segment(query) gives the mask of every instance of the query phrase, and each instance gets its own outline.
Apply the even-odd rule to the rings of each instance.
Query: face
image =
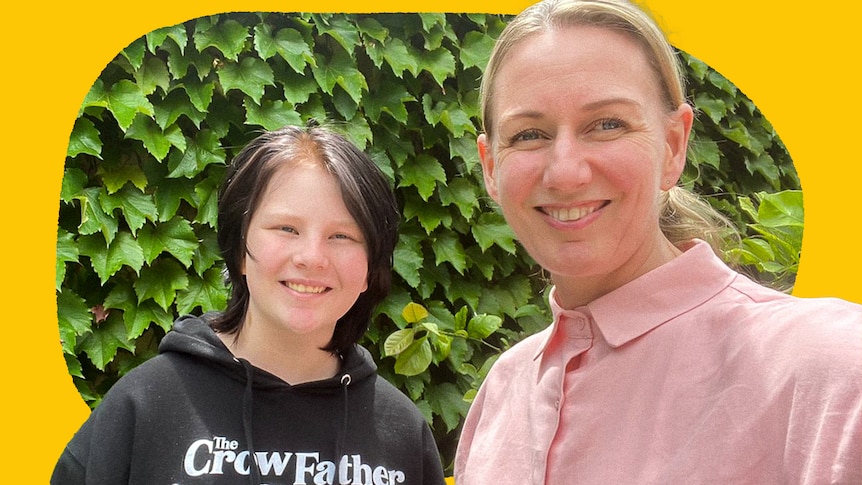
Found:
[[[368,261],[366,244],[362,232],[344,204],[337,181],[319,163],[288,163],[278,168],[269,182],[258,207],[250,221],[247,236],[247,245],[250,255],[246,255],[242,267],[249,289],[250,298],[242,333],[251,333],[272,340],[286,335],[294,343],[300,339],[318,348],[325,346],[331,339],[337,320],[347,312],[367,286]]]
[[[685,163],[685,149],[693,115],[687,104],[672,113],[662,106],[659,84],[639,44],[620,33],[592,26],[578,26],[538,33],[524,40],[510,52],[494,80],[489,135],[479,136],[479,147],[488,193],[501,207],[505,217],[526,249],[553,276],[560,298],[574,297],[577,287],[599,296],[672,258],[675,250],[660,232],[658,195],[676,183]]]

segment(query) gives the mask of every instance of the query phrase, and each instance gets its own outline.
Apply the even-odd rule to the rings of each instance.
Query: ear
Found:
[[[684,103],[674,112],[669,114],[666,132],[666,144],[667,152],[660,185],[663,190],[668,190],[677,183],[685,167],[687,154],[687,149],[694,116],[692,107],[688,103]]]
[[[486,190],[493,200],[498,201],[497,196],[497,188],[495,176],[495,171],[496,167],[492,148],[486,134],[482,133],[477,138],[477,146],[479,156],[483,170],[483,174]]]

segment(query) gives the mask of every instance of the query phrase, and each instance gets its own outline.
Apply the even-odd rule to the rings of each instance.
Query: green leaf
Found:
[[[189,100],[197,111],[201,113],[207,113],[213,98],[213,94],[215,90],[215,83],[211,82],[201,82],[192,78],[187,78],[177,87],[184,89],[187,95]]]
[[[174,89],[155,107],[155,121],[162,130],[167,130],[176,123],[179,118],[184,116],[190,120],[198,128],[206,116],[206,112],[198,111],[195,106],[190,100],[188,92],[184,89]]]
[[[127,339],[132,340],[139,338],[154,322],[167,332],[171,327],[173,322],[173,316],[162,308],[152,300],[147,300],[139,304],[132,285],[123,283],[114,287],[105,300],[104,305],[106,309],[119,309],[123,311],[123,317],[127,333],[126,334]]]
[[[456,270],[459,274],[463,275],[467,267],[467,262],[465,256],[464,248],[456,234],[451,232],[446,232],[437,236],[432,243],[432,248],[435,254],[435,264],[438,266],[445,262],[450,263]]]
[[[146,46],[142,38],[138,38],[121,51],[121,55],[128,60],[130,65],[137,70],[143,62]]]
[[[221,261],[221,254],[217,239],[217,233],[212,227],[206,226],[200,226],[196,232],[199,238],[199,244],[193,256],[193,264],[196,274],[202,275],[209,269],[213,267],[215,263]],[[218,268],[221,274],[222,269]]]
[[[419,53],[419,65],[432,76],[439,86],[442,87],[445,80],[454,75],[456,67],[455,59],[451,52],[442,47],[431,51],[424,51]]]
[[[727,115],[728,107],[726,103],[721,99],[713,97],[706,93],[699,93],[695,99],[695,108],[699,111],[705,113],[714,123],[718,124]]]
[[[402,167],[400,173],[401,179],[397,187],[403,187],[412,186],[416,187],[423,200],[427,201],[433,193],[438,182],[446,182],[446,174],[441,164],[432,156],[425,154],[418,154],[412,162]]]
[[[336,50],[333,54],[331,59],[327,59],[321,55],[316,56],[317,65],[312,67],[312,73],[319,86],[328,94],[332,95],[335,85],[340,86],[352,98],[355,103],[360,104],[362,97],[362,90],[368,90],[368,86],[364,75],[356,68],[355,59],[351,58],[345,51]]]
[[[161,162],[167,154],[171,145],[169,141],[163,136],[162,131],[151,118],[143,116],[137,116],[125,134],[127,138],[135,139],[141,141],[149,153]],[[108,175],[112,172],[107,171]]]
[[[494,287],[483,287],[479,306],[476,312],[483,313],[487,313],[493,315],[499,315],[503,314],[512,316],[516,314],[523,306],[529,302],[533,294],[529,279],[525,277],[516,277],[498,281]]]
[[[271,31],[272,27],[267,24],[262,24],[255,27],[255,46],[262,59],[266,60],[277,54],[288,63],[296,73],[302,74],[308,64],[314,65],[315,61],[312,49],[297,30],[290,28],[282,28],[273,36]]]
[[[196,308],[200,308],[202,313],[211,311],[222,310],[226,306],[228,294],[221,272],[219,268],[212,268],[205,272],[202,278],[194,274],[189,275],[188,286],[177,294],[176,300],[177,306],[177,313],[181,315],[192,313]]]
[[[286,125],[300,125],[303,123],[301,117],[291,104],[285,102],[280,100],[264,100],[260,106],[250,100],[246,100],[244,104],[247,113],[246,120],[246,124],[251,125],[258,125],[263,127],[267,130],[275,130]]]
[[[135,78],[143,93],[146,95],[152,94],[158,87],[164,92],[168,92],[170,88],[170,75],[165,62],[157,57],[147,57],[135,73]]]
[[[149,33],[145,36],[149,52],[155,54],[157,48],[161,47],[167,38],[171,38],[180,49],[184,49],[188,42],[188,35],[184,24],[178,24],[176,25],[160,28]]]
[[[745,164],[750,173],[760,173],[767,179],[765,180],[773,181],[773,187],[777,189],[780,187],[778,181],[780,177],[779,169],[772,157],[765,153],[761,155],[753,158],[746,158]]]
[[[401,315],[408,324],[418,323],[428,318],[429,314],[426,308],[419,304],[411,302],[404,307]]]
[[[220,143],[218,136],[213,132],[208,130],[201,130],[197,134],[194,140],[189,140],[187,150],[180,155],[169,157],[168,166],[170,170],[168,178],[193,178],[202,171],[208,164],[223,164],[225,161],[225,153]]]
[[[688,156],[690,163],[695,166],[705,164],[713,167],[719,169],[721,162],[721,153],[718,144],[711,140],[703,140],[699,138],[692,139],[689,145]]]
[[[56,290],[60,290],[63,280],[65,279],[66,267],[67,262],[77,263],[79,254],[77,246],[74,240],[74,235],[61,228],[58,228],[57,237],[55,268],[55,278]]]
[[[366,114],[371,121],[376,123],[379,120],[382,113],[387,113],[400,123],[406,124],[408,120],[408,112],[405,103],[415,101],[415,98],[408,92],[403,84],[390,82],[387,80],[377,89],[375,89],[375,95],[367,97],[363,106]]]
[[[232,63],[226,64],[223,68],[218,71],[219,80],[225,93],[233,89],[237,89],[252,98],[256,103],[260,103],[262,97],[266,86],[274,86],[274,74],[272,68],[265,62],[260,59],[252,57],[244,57],[240,63]]]
[[[170,42],[167,42],[159,47],[167,53],[167,63],[169,71],[174,79],[181,79],[185,77],[190,67],[194,65],[195,55],[185,55],[185,48]],[[198,73],[201,80],[206,74],[204,73]],[[200,55],[196,50],[193,54]]]
[[[102,207],[101,202],[102,198],[107,196],[104,187],[90,187],[83,190],[83,194],[76,197],[81,203],[81,217],[78,229],[79,234],[86,235],[94,234],[101,231],[107,244],[112,241],[118,230],[118,221],[110,214],[106,214]]]
[[[343,47],[346,52],[353,52],[356,46],[359,45],[359,34],[356,26],[346,18],[342,16],[324,17],[320,15],[314,15],[313,18],[317,27],[320,36],[327,35],[333,38],[339,44]]]
[[[78,336],[84,336],[92,331],[91,327],[93,319],[93,316],[83,298],[76,294],[73,290],[67,288],[57,293],[57,312],[61,344],[64,352],[68,354],[74,354]]]
[[[193,37],[197,50],[201,52],[208,47],[213,47],[221,51],[225,58],[236,61],[239,54],[243,51],[246,40],[249,36],[248,28],[244,26],[234,19],[229,19],[224,22],[216,24],[205,30],[195,32]]]
[[[404,209],[404,216],[405,220],[410,220],[416,217],[425,231],[429,235],[442,224],[445,228],[450,228],[452,224],[452,217],[447,208],[440,205],[430,204],[422,202],[415,197],[409,194],[405,196]]]
[[[107,196],[104,200],[103,205],[108,213],[118,208],[122,211],[126,222],[133,236],[144,225],[147,220],[154,221],[157,219],[157,210],[152,196],[144,193],[136,188],[127,185],[118,192]]]
[[[408,348],[414,342],[415,331],[412,327],[395,331],[386,338],[383,348],[384,352],[384,356],[396,356]]]
[[[213,228],[217,226],[218,208],[218,197],[219,181],[212,177],[202,181],[195,186],[196,199],[198,203],[198,212],[194,222],[208,225]]]
[[[412,376],[420,374],[424,372],[432,362],[433,354],[428,338],[426,336],[413,342],[403,351],[397,355],[394,369],[396,373],[406,376]]]
[[[420,70],[421,60],[400,38],[391,38],[382,47],[382,57],[390,67],[396,76],[403,79],[403,74],[405,70],[416,76]]]
[[[399,243],[395,248],[394,257],[394,269],[398,275],[406,281],[411,287],[415,288],[419,286],[420,280],[419,274],[424,262],[424,260],[418,243],[410,244]]]
[[[118,349],[122,348],[134,353],[134,342],[126,338],[126,329],[123,320],[118,316],[111,314],[104,323],[93,329],[93,332],[84,337],[80,343],[79,347],[85,353],[96,368],[100,370],[104,370],[108,363],[112,361],[116,355]]]
[[[88,154],[101,159],[102,144],[99,131],[91,121],[84,117],[76,119],[70,138],[70,141],[67,150],[67,157],[73,158],[82,153]]]
[[[500,247],[510,254],[515,254],[516,250],[516,246],[514,240],[514,234],[509,226],[499,214],[495,213],[483,213],[475,224],[471,228],[471,232],[482,251],[485,251],[495,245]]]
[[[440,185],[438,188],[438,193],[443,206],[455,205],[461,214],[465,219],[470,220],[475,210],[479,208],[479,191],[477,185],[473,182],[464,178],[455,178],[446,185]]]
[[[78,168],[67,168],[64,171],[64,175],[62,180],[60,197],[63,202],[70,203],[78,197],[83,194],[84,189],[88,181],[88,175]]]
[[[483,32],[472,31],[465,34],[459,55],[460,60],[464,69],[472,67],[477,67],[483,71],[487,64],[496,39]]]
[[[163,309],[168,310],[176,298],[177,291],[187,289],[189,282],[188,276],[183,268],[176,261],[163,259],[155,262],[153,266],[142,268],[139,279],[134,283],[134,287],[138,302],[141,303],[151,298]]]
[[[722,127],[721,130],[722,134],[731,140],[737,143],[741,146],[749,150],[755,154],[759,154],[763,152],[763,148],[755,138],[751,137],[746,126],[741,120],[735,119],[730,122],[728,127]]]
[[[93,269],[99,275],[101,284],[105,284],[112,276],[124,266],[132,268],[137,274],[144,264],[143,251],[131,234],[121,231],[106,248],[102,239],[92,236],[79,238],[79,249],[80,253],[90,258]]]
[[[181,203],[184,199],[188,204],[195,206],[196,201],[193,182],[187,179],[184,178],[180,179],[167,179],[160,181],[154,195],[158,216],[158,221],[163,222],[172,219],[178,212]]]
[[[96,173],[100,176],[108,194],[112,194],[122,189],[129,182],[139,189],[144,191],[147,187],[148,181],[136,158],[126,156],[122,156],[117,158],[112,157],[101,162],[99,165]],[[108,205],[102,205],[106,212],[110,213],[111,209]]]
[[[151,117],[154,116],[154,108],[139,86],[127,80],[123,79],[114,84],[106,94],[106,105],[109,110],[114,116],[118,124],[123,131],[127,130],[138,113]]]
[[[798,190],[788,190],[775,193],[769,193],[761,192],[756,195],[760,201],[758,208],[758,222],[765,227],[771,228],[784,227],[803,227],[804,217],[802,191]]]
[[[475,127],[469,116],[463,111],[458,103],[434,102],[429,94],[425,94],[422,99],[423,111],[425,115],[426,121],[433,125],[442,124],[457,138],[461,137],[466,133],[475,133]]]
[[[313,76],[299,75],[289,71],[285,71],[280,77],[280,81],[283,86],[284,101],[297,105],[307,102],[311,94],[318,92],[319,87]]]
[[[433,412],[441,417],[446,426],[447,433],[457,428],[461,423],[462,418],[466,416],[469,404],[463,400],[463,395],[454,384],[447,382],[443,382],[436,385],[428,387],[425,393],[425,397],[430,404]]]
[[[69,375],[73,377],[76,377],[82,380],[85,379],[82,366],[80,362],[74,354],[68,353],[64,353],[64,358],[67,368]]]
[[[343,135],[351,142],[362,150],[366,150],[373,140],[373,133],[368,123],[367,119],[363,116],[361,112],[357,112],[354,117],[344,124],[341,130]],[[386,171],[386,167],[379,167],[390,176],[392,175]]]
[[[138,234],[138,241],[143,251],[143,255],[147,264],[152,263],[161,253],[166,251],[182,262],[185,267],[189,267],[198,244],[198,240],[190,224],[187,220],[178,216],[169,221],[155,225],[145,225]]]
[[[468,335],[473,338],[482,339],[486,338],[498,330],[502,325],[502,319],[495,315],[481,314],[483,315],[476,315],[470,319],[467,328]]]

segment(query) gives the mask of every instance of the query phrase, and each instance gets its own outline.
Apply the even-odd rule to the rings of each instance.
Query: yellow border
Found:
[[[6,51],[0,80],[7,107],[2,121],[4,173],[2,186],[4,216],[2,244],[6,261],[0,291],[4,301],[6,334],[2,340],[4,413],[1,475],[10,483],[46,483],[58,454],[88,413],[66,373],[58,341],[54,292],[54,253],[59,188],[66,145],[80,102],[101,69],[129,42],[153,29],[209,14],[234,10],[291,11],[299,10],[384,12],[430,10],[427,4],[386,1],[236,1],[216,0],[204,3],[157,0],[130,8],[104,0],[65,2],[49,6],[24,5],[5,12],[6,23],[0,32]],[[645,0],[675,45],[710,64],[743,90],[771,121],[791,152],[803,183],[806,219],[802,266],[795,294],[806,296],[837,296],[862,303],[862,254],[858,249],[857,185],[862,176],[856,129],[858,115],[862,110],[854,79],[858,42],[853,36],[862,7],[848,2],[837,9],[815,9],[776,0],[730,0],[703,2],[672,0]],[[434,11],[516,13],[530,1],[466,0],[434,1]]]

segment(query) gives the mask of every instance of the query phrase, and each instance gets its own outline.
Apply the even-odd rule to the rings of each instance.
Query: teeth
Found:
[[[298,292],[303,293],[307,293],[318,294],[323,292],[327,288],[316,286],[309,286],[301,284],[292,283],[288,283],[287,286],[291,289]]]
[[[548,210],[547,213],[556,220],[563,222],[575,221],[595,211],[595,208],[570,208],[568,209],[556,209]]]

